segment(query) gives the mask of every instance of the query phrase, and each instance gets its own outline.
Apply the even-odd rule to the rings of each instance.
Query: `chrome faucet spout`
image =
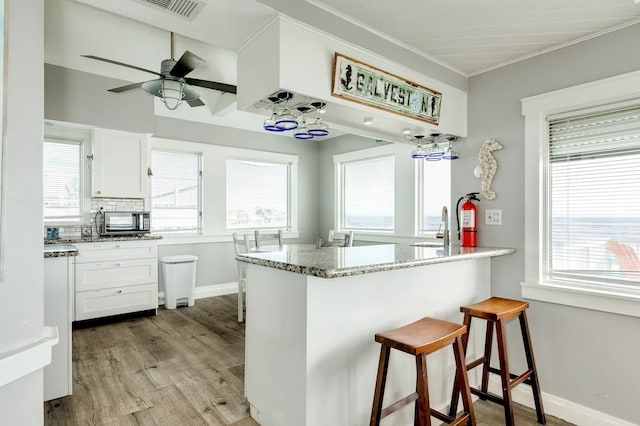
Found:
[[[450,246],[449,224],[448,210],[446,206],[443,206],[442,211],[442,221],[444,222],[444,226],[443,247],[446,247],[445,248]]]

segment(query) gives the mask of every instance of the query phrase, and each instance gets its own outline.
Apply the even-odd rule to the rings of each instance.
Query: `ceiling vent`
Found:
[[[192,21],[197,16],[206,4],[206,0],[134,0],[136,1],[153,7],[162,9],[180,17]]]

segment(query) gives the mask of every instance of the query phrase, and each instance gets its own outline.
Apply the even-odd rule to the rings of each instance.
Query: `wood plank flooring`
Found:
[[[198,300],[194,307],[172,310],[160,309],[157,316],[132,319],[73,331],[73,395],[46,402],[44,406],[45,425],[55,426],[88,425],[160,425],[259,426],[249,416],[247,401],[243,396],[244,356],[244,325],[237,323],[237,300],[235,294]],[[504,423],[502,407],[479,400],[476,404],[478,426],[494,426]],[[517,425],[537,425],[534,411],[519,405],[516,410]],[[548,426],[562,426],[570,424],[547,415]]]

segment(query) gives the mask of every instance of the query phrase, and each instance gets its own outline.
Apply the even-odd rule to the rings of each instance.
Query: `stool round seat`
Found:
[[[494,297],[489,298],[489,299],[470,305],[460,307],[461,312],[477,318],[494,321],[499,320],[508,320],[518,316],[523,311],[529,307],[529,303],[524,301]]]
[[[391,330],[375,334],[375,341],[392,348],[412,355],[416,355],[422,353],[431,353],[451,344],[459,336],[463,335],[466,331],[466,326],[459,324],[428,317],[426,317],[410,324]]]
[[[394,329],[375,334],[375,341],[381,344],[381,349],[370,423],[370,426],[378,426],[383,418],[409,404],[415,402],[414,415],[414,424],[418,426],[431,426],[431,416],[448,423],[458,425],[467,424],[475,426],[475,419],[467,373],[464,362],[462,342],[468,328],[464,325],[428,317],[425,317],[410,324]],[[427,355],[450,345],[453,349],[453,353],[456,364],[456,375],[455,379],[457,394],[461,394],[464,410],[460,416],[456,417],[442,413],[430,407],[429,398],[427,363]],[[383,403],[386,380],[391,349],[395,349],[414,356],[416,361],[416,391],[383,409]]]

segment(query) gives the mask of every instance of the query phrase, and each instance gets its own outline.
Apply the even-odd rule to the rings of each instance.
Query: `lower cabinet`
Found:
[[[79,245],[79,254],[76,259],[75,272],[75,321],[79,321],[158,308],[158,273],[157,242],[150,240],[143,241],[128,241],[113,243],[90,243]]]

